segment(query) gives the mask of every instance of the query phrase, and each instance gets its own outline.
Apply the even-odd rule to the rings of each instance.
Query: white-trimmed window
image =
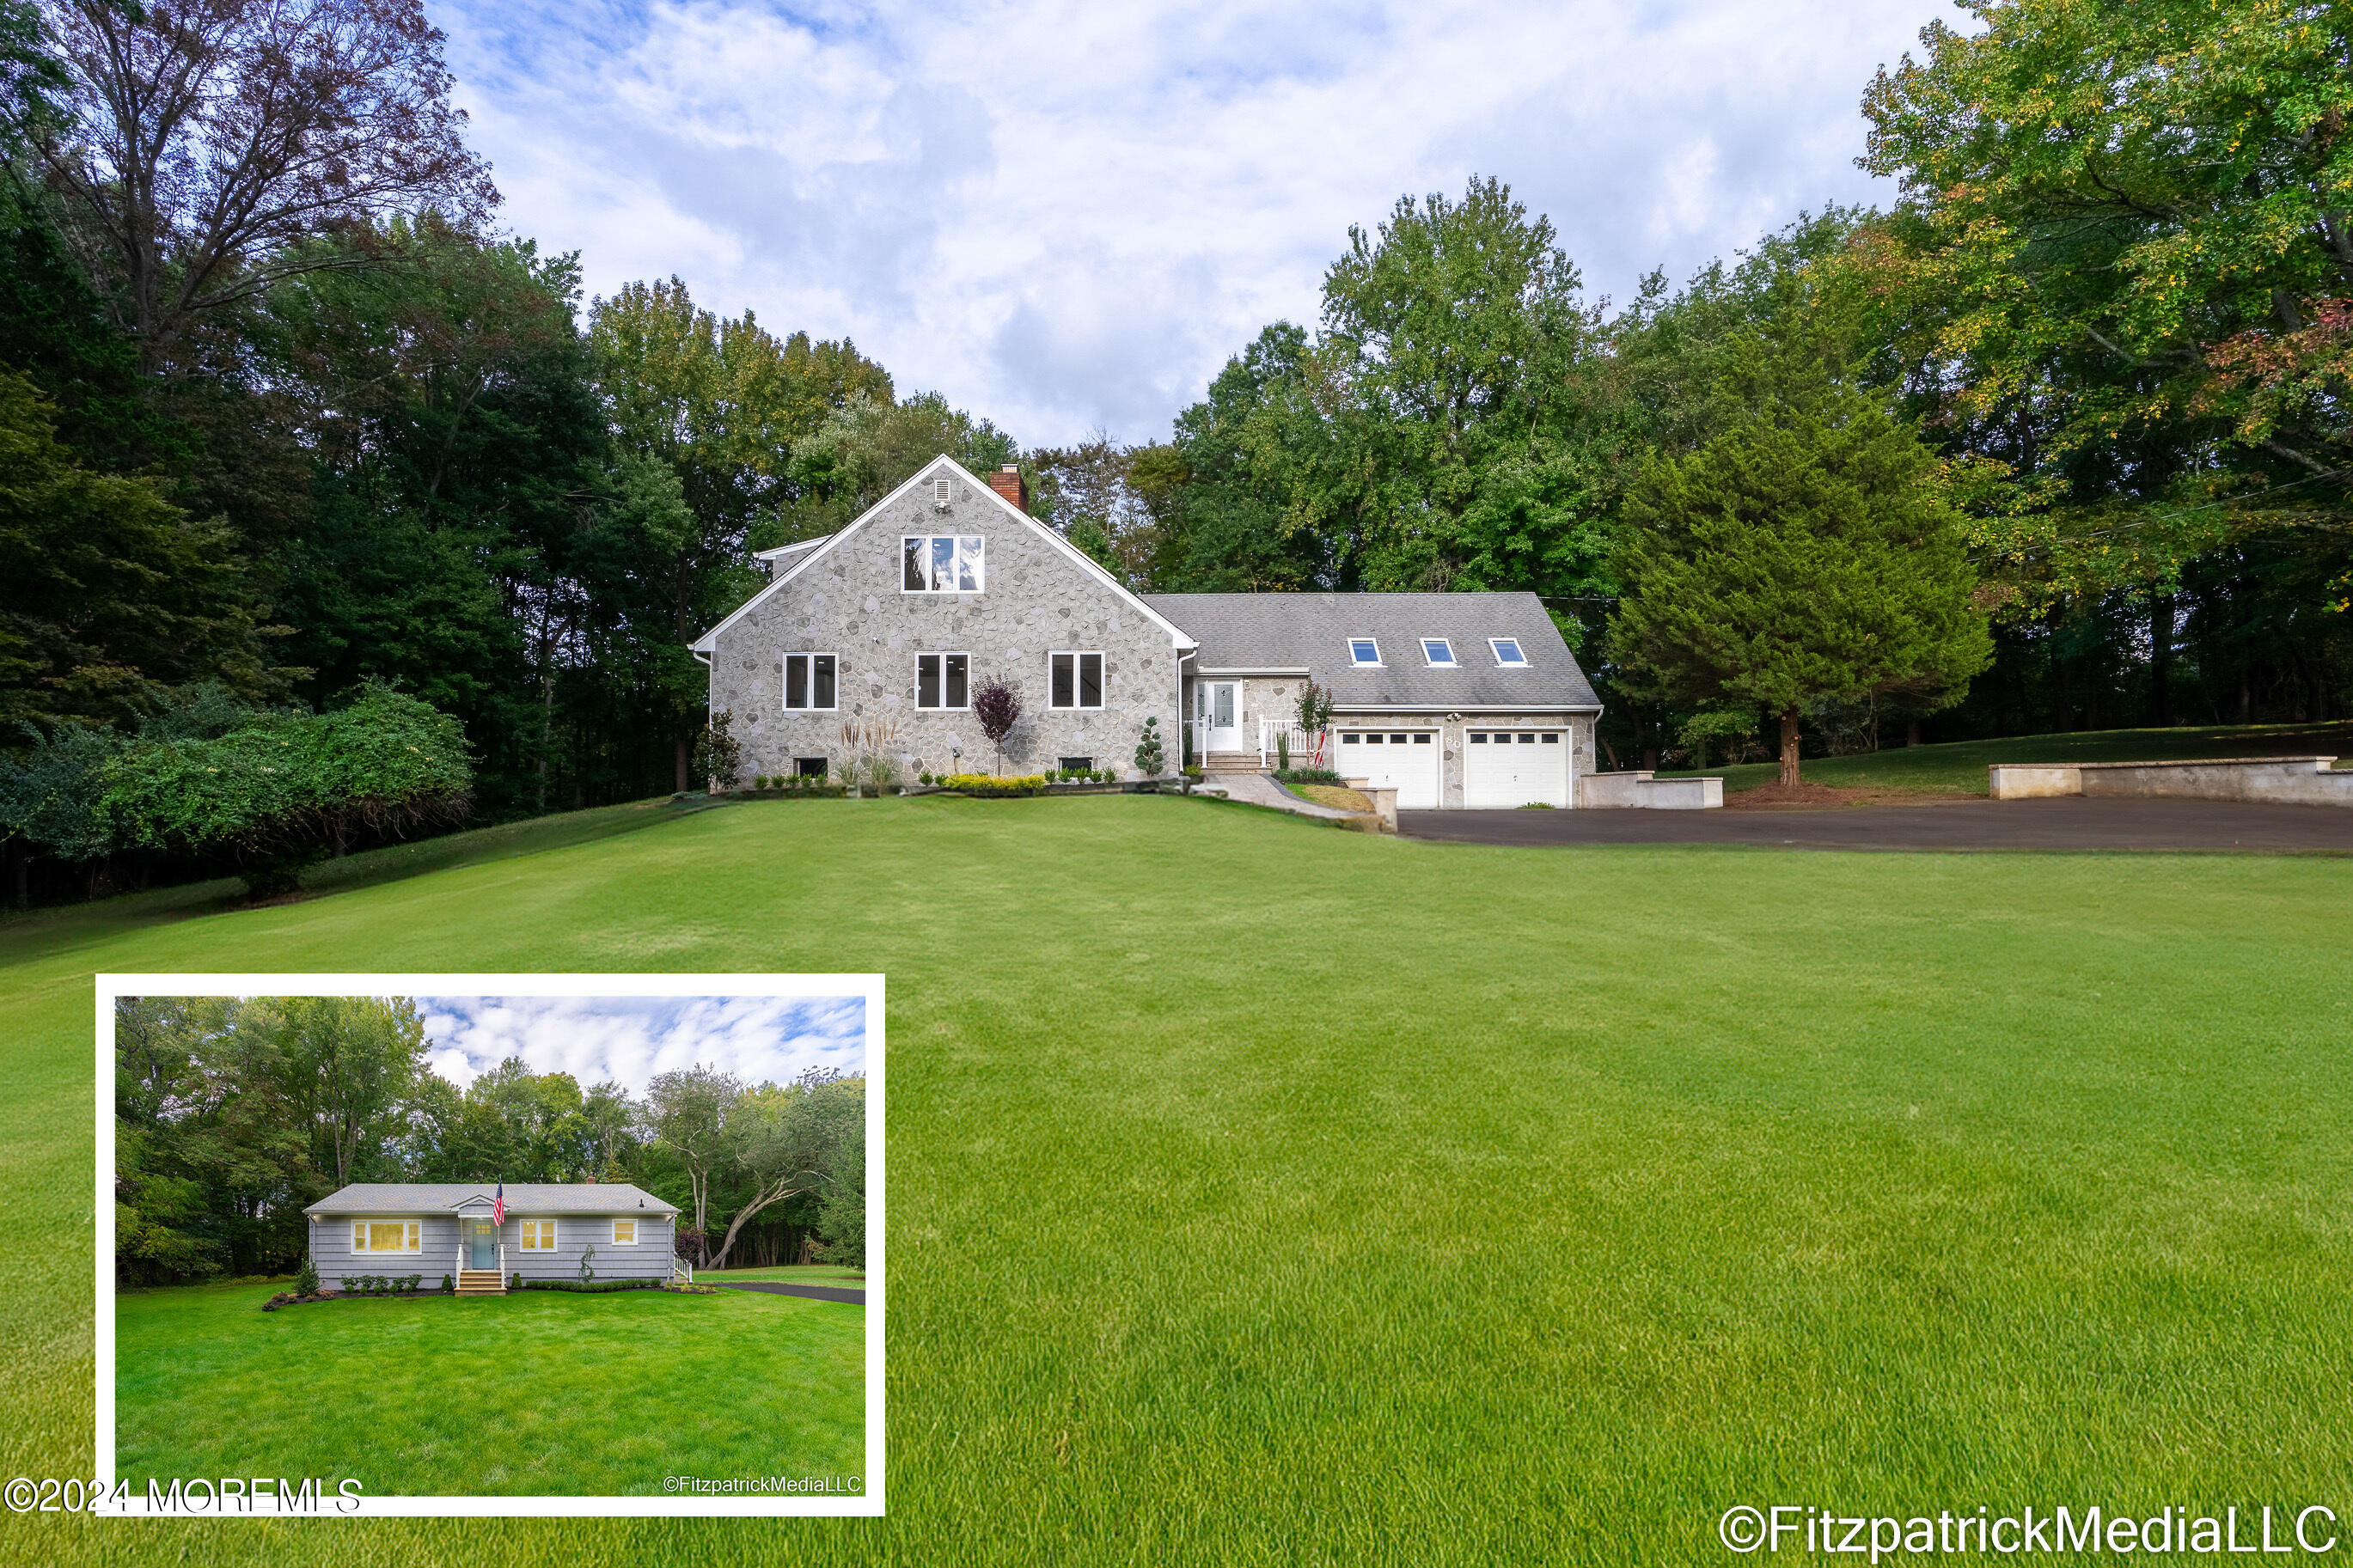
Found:
[[[1348,645],[1352,664],[1357,667],[1377,667],[1382,664],[1377,640],[1371,637],[1356,637],[1349,639]]]
[[[902,593],[976,593],[984,590],[984,538],[976,535],[946,534],[902,537]]]
[[[1064,651],[1050,653],[1050,709],[1101,709],[1103,705],[1104,654],[1098,652]]]
[[[557,1222],[553,1218],[533,1218],[518,1221],[519,1249],[525,1252],[554,1251],[556,1246]]]
[[[1431,668],[1456,668],[1457,661],[1450,641],[1443,637],[1424,637],[1420,645],[1427,662]]]
[[[617,1218],[612,1221],[612,1244],[617,1246],[634,1246],[637,1242],[637,1221],[633,1218]]]
[[[838,707],[838,657],[831,653],[792,653],[783,656],[783,707],[788,710],[832,710]]]
[[[352,1222],[352,1249],[353,1253],[415,1255],[421,1252],[421,1224],[415,1220],[365,1220]]]
[[[918,709],[965,710],[969,708],[969,655],[964,652],[922,654],[918,656]]]
[[[1529,663],[1517,638],[1497,637],[1489,639],[1497,665],[1506,667],[1525,667]]]

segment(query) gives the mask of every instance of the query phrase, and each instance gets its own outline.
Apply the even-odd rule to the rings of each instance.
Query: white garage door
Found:
[[[1464,775],[1464,805],[1471,808],[1510,808],[1538,802],[1564,807],[1568,805],[1568,746],[1563,732],[1556,731],[1472,731],[1466,735]]]
[[[1338,733],[1335,766],[1343,778],[1362,778],[1374,786],[1397,788],[1399,809],[1435,809],[1440,805],[1440,747],[1436,731],[1345,730]]]

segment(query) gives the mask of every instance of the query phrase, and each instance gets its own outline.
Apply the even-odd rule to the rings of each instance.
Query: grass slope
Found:
[[[361,1479],[370,1495],[661,1495],[663,1476],[860,1475],[865,1469],[863,1307],[744,1292],[701,1296],[646,1290],[593,1294],[529,1290],[504,1297],[364,1299],[259,1312],[269,1287],[246,1284],[135,1290],[117,1299],[117,1447],[122,1472],[138,1478],[260,1474],[321,1478],[323,1493],[346,1476]]]
[[[1873,753],[1806,760],[1801,770],[1806,781],[1832,786],[1988,795],[1988,766],[1998,763],[2162,761],[2230,757],[2325,754],[2353,756],[2353,723],[2097,731],[1888,749]],[[1776,781],[1778,763],[1759,763],[1701,770],[1709,776],[1723,776],[1725,791],[1735,793]],[[1695,776],[1688,772],[1660,776]]]
[[[2283,858],[1835,855],[1704,848],[1496,849],[1399,841],[1173,797],[744,805],[604,843],[311,901],[18,949],[0,1015],[17,1066],[4,1117],[26,1212],[61,1216],[55,1247],[0,1251],[9,1289],[6,1474],[70,1473],[88,1452],[90,973],[95,969],[883,970],[890,975],[889,1519],[874,1521],[375,1521],[337,1531],[338,1563],[1447,1563],[1715,1562],[1724,1509],[1787,1500],[1897,1513],[2094,1501],[2137,1512],[2336,1499],[2353,1461],[2342,1392],[2353,1376],[2353,1091],[2341,1026],[2353,1005],[2353,872],[2340,862]],[[210,1522],[120,1531],[111,1557],[294,1563],[318,1552],[303,1530]],[[88,1527],[26,1521],[67,1552]]]
[[[744,1281],[768,1281],[849,1288],[862,1287],[866,1277],[862,1269],[829,1265],[797,1265],[695,1270],[696,1282],[716,1284]]]

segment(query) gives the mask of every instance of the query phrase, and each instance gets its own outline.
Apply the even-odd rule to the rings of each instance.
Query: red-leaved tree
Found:
[[[137,6],[109,0],[39,0],[48,42],[69,80],[51,110],[29,101],[7,127],[31,177],[62,197],[68,237],[152,371],[205,312],[249,300],[292,273],[350,258],[302,241],[334,228],[431,207],[460,228],[478,223],[500,199],[486,164],[462,143],[463,111],[451,107],[442,34],[427,21],[420,0],[153,0]]]
[[[997,750],[999,773],[1003,765],[1003,744],[1021,714],[1021,703],[1017,690],[1001,680],[993,679],[980,685],[972,695],[972,709],[985,736]]]

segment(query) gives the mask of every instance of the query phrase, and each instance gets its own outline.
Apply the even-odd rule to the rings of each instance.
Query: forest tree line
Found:
[[[1937,26],[1862,91],[1869,169],[1896,184],[1888,209],[1813,212],[1678,283],[1656,272],[1625,302],[1592,298],[1551,225],[1493,177],[1398,203],[1332,262],[1314,323],[1272,322],[1230,359],[1164,439],[1035,448],[936,393],[907,392],[852,342],[713,314],[674,276],[586,296],[578,259],[500,228],[492,172],[467,146],[436,34],[415,0],[343,0],[334,29],[307,26],[321,4],[178,5],[0,0],[0,811],[18,897],[81,895],[150,874],[141,847],[55,826],[107,748],[222,735],[217,712],[312,713],[392,690],[456,721],[470,753],[465,806],[487,822],[684,789],[706,685],[685,645],[753,591],[754,550],[831,531],[941,451],[976,469],[1019,462],[1039,515],[1141,591],[1529,589],[1542,596],[1609,703],[1601,739],[1622,766],[1686,752],[1695,732],[1738,742],[1743,690],[1645,663],[1666,642],[1622,621],[1641,563],[1688,533],[1666,502],[1783,415],[1758,389],[1790,389],[1834,431],[1884,417],[1895,434],[1873,447],[1957,538],[1988,639],[1900,679],[1856,679],[1798,714],[1809,750],[2135,724],[2316,721],[2345,717],[2349,679],[2346,356],[2353,333],[2353,146],[2342,131],[2353,71],[2342,15],[2260,0],[2083,8],[2052,0],[1971,0],[1972,30]]]
[[[679,1207],[678,1251],[698,1266],[830,1260],[862,1267],[865,1240],[864,1079],[810,1068],[788,1084],[749,1084],[707,1065],[658,1075],[640,1097],[609,1081],[583,1088],[569,1073],[538,1073],[512,1056],[460,1088],[426,1066],[431,1042],[411,998],[332,997],[122,998],[115,1005],[115,1229],[118,1278],[136,1285],[295,1272],[308,1247],[305,1206],[353,1183],[631,1183]]]

